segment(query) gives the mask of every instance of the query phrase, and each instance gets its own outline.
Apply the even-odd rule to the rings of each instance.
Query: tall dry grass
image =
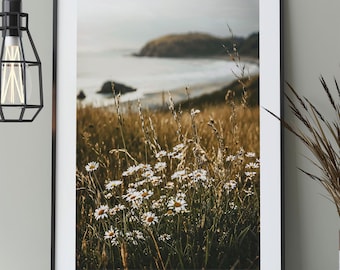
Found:
[[[336,79],[331,89],[324,79],[321,75],[320,80],[322,88],[322,93],[327,99],[330,116],[326,117],[323,111],[318,108],[307,97],[299,95],[292,85],[287,84],[287,90],[285,95],[290,111],[297,122],[303,127],[301,128],[286,119],[281,119],[272,113],[270,113],[280,120],[285,128],[294,134],[303,144],[309,151],[311,155],[308,158],[313,166],[317,167],[318,173],[312,173],[305,169],[300,168],[301,171],[312,179],[321,183],[334,203],[336,207],[339,217],[340,215],[340,102],[340,89]]]
[[[175,110],[174,104],[170,100],[169,112],[142,111],[120,113],[119,103],[113,110],[89,107],[79,107],[77,114],[77,258],[77,269],[251,269],[259,269],[259,114],[258,107],[248,108],[228,100],[228,105],[209,107],[199,110],[193,109],[186,111]]]

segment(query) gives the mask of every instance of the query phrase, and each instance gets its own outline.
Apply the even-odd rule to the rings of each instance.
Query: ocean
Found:
[[[78,93],[81,89],[85,94],[86,98],[83,102],[87,104],[91,103],[95,106],[104,106],[112,103],[113,99],[101,94],[96,93],[106,81],[112,80],[137,89],[136,92],[126,94],[121,96],[121,102],[143,99],[147,95],[162,92],[166,92],[183,88],[183,94],[187,86],[194,93],[197,85],[203,86],[214,85],[218,86],[226,85],[235,79],[235,74],[240,72],[234,62],[228,60],[228,55],[224,58],[166,58],[144,57],[137,57],[132,55],[139,49],[116,49],[107,51],[95,52],[78,52],[77,61],[77,87]],[[255,74],[259,72],[259,66],[255,63],[245,63],[247,74]]]

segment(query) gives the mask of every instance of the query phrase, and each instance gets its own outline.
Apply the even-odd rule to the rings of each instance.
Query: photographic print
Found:
[[[253,0],[169,0],[98,1],[78,0],[77,62],[76,217],[76,270],[109,269],[260,269],[260,178],[259,69],[259,0]]]

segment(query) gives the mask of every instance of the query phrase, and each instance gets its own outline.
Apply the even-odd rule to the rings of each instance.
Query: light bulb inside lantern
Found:
[[[4,55],[3,60],[6,61],[2,64],[1,81],[1,104],[24,104],[26,99],[29,98],[25,95],[27,88],[28,84],[24,83],[27,81],[25,69],[28,68],[22,63],[19,62],[22,61],[22,52],[19,41],[19,37],[15,36],[5,36]]]

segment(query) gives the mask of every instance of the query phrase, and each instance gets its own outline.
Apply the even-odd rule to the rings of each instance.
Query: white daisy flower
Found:
[[[169,181],[169,182],[166,183],[165,188],[168,189],[173,189],[174,187],[174,182]]]
[[[233,161],[237,158],[233,155],[230,155],[226,157],[226,161],[229,162]]]
[[[126,213],[128,214],[126,215],[129,221],[130,222],[134,222],[132,223],[139,221],[139,217],[137,216],[136,215],[134,211],[134,209],[130,209],[130,211]]]
[[[139,168],[144,170],[145,171],[153,170],[152,169],[152,168],[150,164],[142,164],[142,163],[138,165]]]
[[[111,241],[112,246],[118,246],[119,245],[119,241],[115,238],[112,238]]]
[[[121,204],[117,204],[119,205],[115,205],[114,207],[109,210],[109,214],[112,215],[114,215],[118,212],[123,210],[126,209],[126,206]]]
[[[250,187],[246,190],[243,191],[246,193],[246,196],[250,196],[254,195],[254,192],[253,192],[251,187]]]
[[[137,166],[133,165],[134,166],[130,166],[127,170],[122,173],[122,176],[130,176],[134,174],[134,173],[138,171],[138,170]]]
[[[171,179],[180,179],[184,177],[185,175],[186,177],[186,170],[179,170],[181,171],[176,171],[175,173],[171,175]]]
[[[176,152],[178,152],[182,150],[182,148],[183,150],[185,146],[182,142],[181,144],[179,144],[173,147],[173,151]]]
[[[107,212],[108,214],[109,209],[108,205],[101,205],[100,207],[96,209],[94,215],[96,220],[103,219],[108,217]]]
[[[116,205],[115,208],[117,208],[117,211],[121,211],[127,208],[125,207],[127,206],[120,204]]]
[[[142,198],[140,192],[138,191],[135,191],[131,192],[127,194],[122,196],[127,202],[134,202],[141,199]]]
[[[140,181],[139,181],[135,183],[133,184],[135,185],[130,185],[136,187],[144,185],[147,181],[146,180],[142,180]]]
[[[174,212],[179,213],[187,212],[186,205],[187,207],[187,205],[186,201],[182,198],[177,197],[174,199],[170,199],[170,200],[167,205],[169,209],[173,210]]]
[[[106,184],[105,188],[108,190],[112,190],[113,188],[118,186],[122,184],[123,182],[120,180],[114,180],[110,181],[110,182]]]
[[[235,187],[236,189],[237,183],[235,180],[230,180],[229,182],[225,183],[223,187],[228,191],[233,190]]]
[[[113,197],[112,193],[108,193],[104,195],[105,198],[109,200],[110,199]]]
[[[151,209],[152,208],[153,209],[158,209],[162,207],[163,205],[161,200],[156,200],[152,201]]]
[[[141,191],[140,192],[141,198],[145,199],[149,199],[153,194],[153,191],[144,189]]]
[[[154,174],[155,173],[151,170],[146,170],[142,175],[143,177],[148,178],[152,177]]]
[[[180,190],[179,191],[176,195],[176,198],[183,199],[186,197],[186,194],[184,193]]]
[[[130,193],[134,193],[132,192],[138,191],[134,188],[128,188],[127,190],[127,194]]]
[[[98,169],[99,165],[99,163],[94,161],[90,162],[85,166],[85,168],[87,172],[92,172]]]
[[[167,154],[169,158],[173,158],[175,154],[176,155],[178,153],[175,152],[170,152]]]
[[[246,164],[245,168],[250,169],[254,169],[259,168],[259,164],[258,163],[250,162],[247,164]]]
[[[165,234],[160,235],[158,238],[159,241],[161,241],[165,242],[171,239],[171,235],[165,233]]]
[[[172,209],[168,209],[166,213],[163,215],[168,216],[174,216],[175,214],[173,210]]]
[[[131,241],[133,245],[138,245],[138,240],[145,240],[145,238],[142,232],[138,230],[133,230],[132,232],[128,232],[125,234],[126,238],[130,243]]]
[[[149,179],[148,180],[153,186],[157,186],[160,185],[160,184],[162,181],[161,177],[157,176],[154,176]]]
[[[141,218],[143,223],[148,226],[153,225],[157,223],[158,223],[158,218],[154,213],[150,212],[147,212],[143,214]]]
[[[256,172],[245,172],[245,175],[248,177],[254,177],[256,174]]]
[[[155,156],[158,160],[158,158],[165,157],[167,154],[167,152],[163,150],[162,150],[155,155]]]
[[[159,162],[155,164],[154,168],[156,171],[160,171],[164,170],[167,166],[166,162]]]
[[[249,158],[255,157],[255,153],[253,152],[248,152],[244,155],[247,157],[251,157]]]
[[[108,239],[118,238],[119,234],[119,230],[115,229],[113,229],[112,225],[109,230],[105,232],[104,237],[105,240]]]
[[[177,159],[181,160],[184,156],[185,155],[181,152],[179,153],[178,153],[172,157],[175,159]]]
[[[194,171],[188,176],[192,178],[194,182],[203,182],[207,181],[207,171],[203,169],[199,169]]]
[[[145,238],[142,232],[138,230],[133,230],[132,233],[135,238],[139,240],[145,240]]]

